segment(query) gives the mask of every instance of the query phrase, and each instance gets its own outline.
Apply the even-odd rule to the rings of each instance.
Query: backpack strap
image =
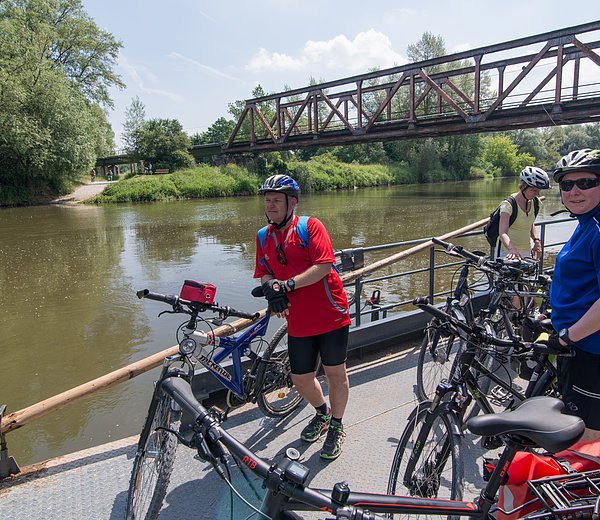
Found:
[[[309,244],[309,234],[307,225],[309,216],[299,216],[296,226],[296,231],[301,241],[301,248],[306,248]]]
[[[261,249],[263,250],[263,254],[258,262],[264,267],[265,267],[270,274],[273,275],[272,271],[268,264],[264,255],[264,246],[267,234],[268,229],[271,225],[267,225],[260,229],[257,233]]]
[[[540,209],[540,199],[537,197],[536,196],[533,200],[534,210],[534,217],[537,217],[538,214]]]
[[[517,202],[515,198],[511,196],[504,200],[508,201],[511,205],[512,211],[509,220],[509,227],[512,226],[517,217],[518,213],[518,207]]]

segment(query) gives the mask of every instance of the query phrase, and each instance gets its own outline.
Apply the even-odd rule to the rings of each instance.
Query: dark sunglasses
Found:
[[[600,185],[600,178],[596,177],[597,178],[583,178],[575,180],[564,180],[559,182],[559,186],[561,191],[565,191],[567,192],[572,190],[575,185],[581,190],[588,190],[597,186]]]
[[[281,265],[287,265],[287,259],[283,247],[282,249],[282,244],[277,244],[276,249],[277,258]]]

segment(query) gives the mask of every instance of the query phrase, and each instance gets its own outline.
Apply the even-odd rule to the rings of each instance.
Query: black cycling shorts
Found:
[[[566,407],[566,413],[578,416],[584,420],[586,427],[596,430],[600,430],[600,355],[595,354],[575,348],[576,355],[572,357],[558,357],[558,376],[559,388]]]
[[[298,375],[307,374],[314,371],[317,361],[318,355],[320,355],[323,365],[330,366],[340,365],[346,361],[349,325],[347,325],[333,331],[320,335],[304,337],[288,337],[288,349],[291,368],[291,372]]]

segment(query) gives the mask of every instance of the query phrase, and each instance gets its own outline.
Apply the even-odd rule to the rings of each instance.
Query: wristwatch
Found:
[[[293,292],[295,288],[295,281],[292,279],[294,278],[290,278],[285,281],[286,285],[289,290],[289,291]]]
[[[565,328],[560,330],[558,335],[559,339],[560,339],[568,345],[572,345],[575,343],[569,336],[569,332],[568,328]]]

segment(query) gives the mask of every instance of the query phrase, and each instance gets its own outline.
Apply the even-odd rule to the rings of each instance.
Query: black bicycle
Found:
[[[177,330],[179,353],[164,360],[160,380],[175,366],[185,368],[186,380],[191,381],[197,366],[202,365],[228,390],[227,397],[228,410],[223,415],[224,420],[230,408],[246,402],[255,402],[266,415],[279,418],[287,416],[299,406],[303,398],[293,386],[287,348],[287,325],[277,330],[270,342],[264,340],[270,316],[266,314],[242,312],[226,306],[219,306],[212,301],[216,287],[187,280],[182,291],[190,300],[173,295],[164,295],[144,290],[137,293],[138,297],[166,303],[172,309],[163,313],[187,315],[187,319]],[[170,432],[191,427],[182,417],[181,410],[174,400],[155,386],[146,420],[139,439],[130,482],[127,505],[127,519],[153,518],[158,514],[167,489],[174,464],[178,438]],[[238,336],[220,337],[214,333],[213,327],[222,324],[229,316],[253,320],[252,324]],[[207,311],[217,315],[207,320],[200,315]],[[245,369],[242,363],[242,355],[249,359],[249,367]],[[259,287],[253,290],[253,296],[263,296]],[[233,360],[230,367],[224,365],[227,359]],[[202,324],[208,331],[199,330]],[[320,359],[315,370],[319,371]],[[234,325],[226,324],[234,330]]]
[[[391,468],[388,486],[388,493],[405,493],[424,497],[443,496],[458,500],[462,498],[463,486],[463,430],[469,419],[481,411],[490,415],[495,411],[486,393],[481,390],[479,380],[490,380],[511,397],[511,402],[503,405],[513,407],[532,396],[544,396],[552,386],[556,377],[556,371],[549,356],[560,355],[572,355],[569,348],[556,350],[543,343],[531,343],[499,338],[487,328],[477,324],[469,325],[427,302],[426,297],[414,300],[415,305],[438,319],[438,326],[445,329],[447,333],[462,337],[464,346],[456,357],[451,379],[440,381],[433,400],[421,402],[410,415],[397,447]],[[524,391],[505,381],[483,363],[486,356],[497,358],[500,347],[502,352],[533,360],[535,364],[534,373]],[[490,449],[502,445],[502,440],[495,436],[484,436],[481,441],[485,448]]]
[[[506,469],[518,451],[533,445],[541,447],[552,453],[565,449],[579,439],[585,427],[580,418],[561,414],[564,406],[560,400],[548,397],[539,397],[526,401],[516,410],[470,419],[468,427],[478,435],[501,435],[507,446],[479,498],[475,503],[427,497],[400,496],[351,491],[347,482],[339,482],[330,489],[313,489],[308,486],[309,469],[300,463],[298,450],[289,448],[283,460],[275,462],[262,459],[221,428],[221,413],[214,409],[207,410],[194,397],[185,373],[176,370],[166,373],[156,387],[178,406],[189,427],[182,431],[165,426],[160,428],[176,436],[182,444],[197,451],[198,457],[212,465],[218,474],[236,495],[255,511],[245,518],[264,520],[301,519],[297,513],[304,511],[321,511],[327,519],[344,520],[376,520],[384,518],[381,514],[406,517],[431,515],[456,517],[461,516],[479,519],[495,518],[495,500],[506,473]],[[600,485],[600,471],[568,475],[558,492],[569,497],[560,506],[560,514],[578,513],[578,518],[590,518],[600,507],[597,491]],[[248,480],[247,469],[262,480],[265,491],[261,503],[253,504],[240,496],[232,481],[229,469],[236,465]],[[548,500],[544,486],[532,482],[527,484],[541,492],[536,513],[525,517],[532,519],[561,518],[554,500]],[[237,519],[232,510],[231,517]]]

